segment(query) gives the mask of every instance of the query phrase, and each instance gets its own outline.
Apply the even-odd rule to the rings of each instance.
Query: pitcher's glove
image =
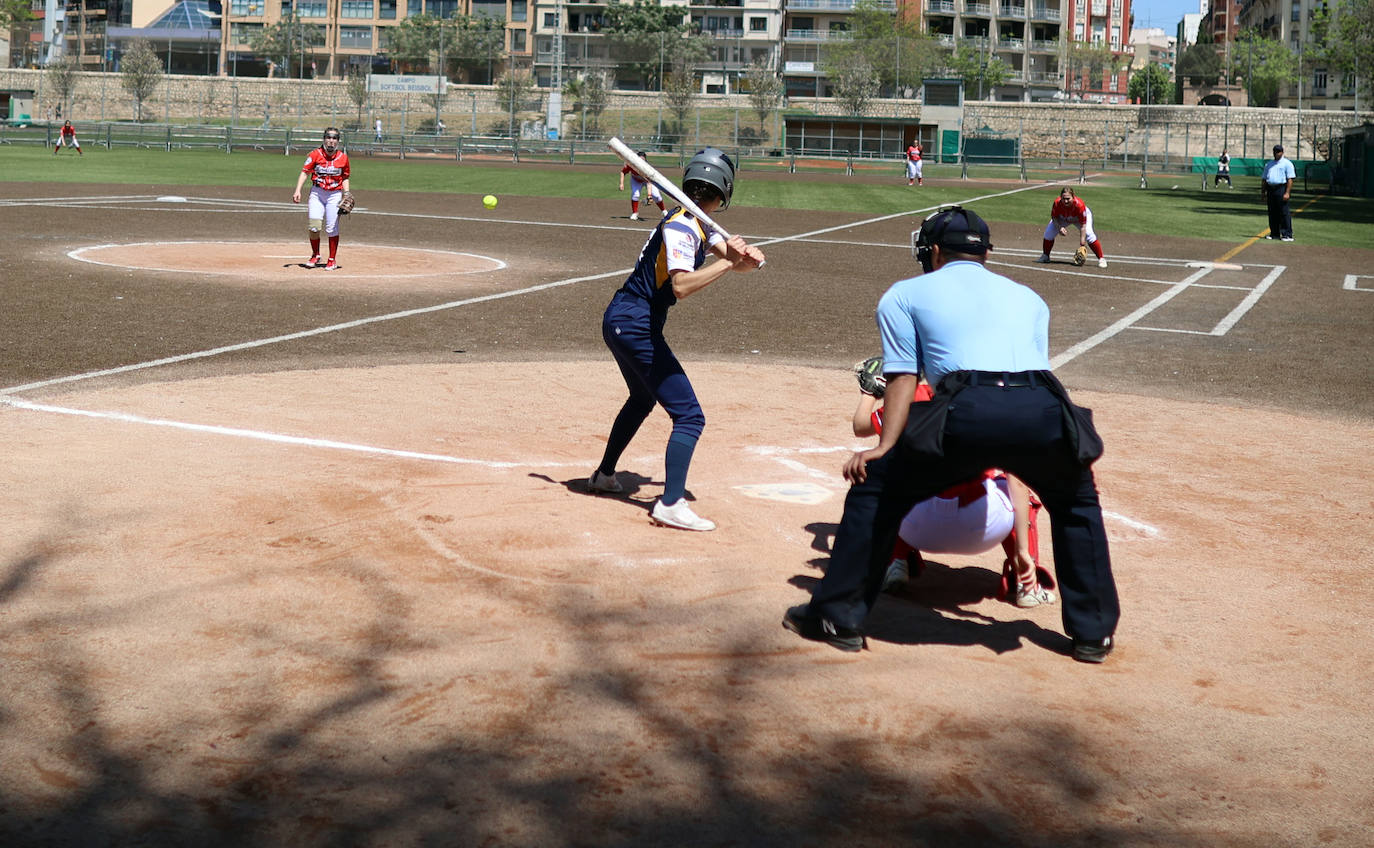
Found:
[[[1088,250],[1086,246],[1080,246],[1074,254],[1073,257],[1073,263],[1077,266],[1083,266],[1085,263],[1087,258]]]
[[[355,199],[352,191],[344,191],[339,206],[339,214],[350,214],[353,210],[355,206]]]
[[[875,356],[856,364],[854,368],[861,392],[877,398],[882,398],[885,392],[886,381],[883,375],[883,356]]]

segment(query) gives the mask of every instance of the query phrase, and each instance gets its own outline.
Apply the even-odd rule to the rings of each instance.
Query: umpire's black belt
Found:
[[[962,372],[967,375],[967,385],[971,387],[976,386],[992,386],[1008,388],[1029,387],[1035,387],[1045,385],[1044,381],[1037,371],[1008,372],[982,371],[971,370]]]

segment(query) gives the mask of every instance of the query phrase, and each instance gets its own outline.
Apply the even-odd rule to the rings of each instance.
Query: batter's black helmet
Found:
[[[923,222],[919,231],[913,233],[913,250],[925,273],[933,271],[933,246],[939,246],[946,251],[982,255],[992,248],[989,230],[986,223],[976,213],[956,205],[943,208]]]
[[[709,147],[696,153],[688,163],[684,172],[683,184],[684,188],[691,182],[700,182],[711,186],[720,192],[723,199],[720,210],[728,208],[732,196],[735,173],[735,165],[725,152],[717,148]]]

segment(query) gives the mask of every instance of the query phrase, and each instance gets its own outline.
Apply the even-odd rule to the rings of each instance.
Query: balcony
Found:
[[[1061,46],[1059,40],[1032,40],[1029,45],[1033,51],[1044,52],[1057,52]]]
[[[814,30],[788,29],[785,35],[785,39],[791,41],[835,41],[851,39],[852,33],[842,30]]]
[[[1021,38],[1009,37],[1003,37],[999,36],[997,43],[998,47],[1019,51],[1023,50],[1025,46],[1025,40]]]
[[[999,15],[1005,17],[1024,18],[1026,14],[1026,5],[1004,2],[999,6]]]
[[[1044,6],[1034,6],[1031,13],[1032,19],[1054,22],[1059,22],[1061,19],[1061,11],[1057,8],[1052,8]]]
[[[973,2],[973,0],[965,0],[964,7],[965,14],[984,15],[986,16],[991,15],[991,4],[987,3]]]
[[[954,13],[956,9],[954,0],[929,0],[927,7],[927,12],[935,12]]]
[[[955,35],[948,33],[933,33],[932,36],[939,44],[952,47],[955,45]]]
[[[1061,76],[1058,72],[1046,71],[1031,71],[1026,74],[1027,81],[1035,83],[1057,83],[1061,80]]]
[[[787,10],[800,9],[820,11],[843,12],[852,11],[857,0],[787,0],[786,4]],[[876,6],[883,11],[894,12],[897,8],[895,0],[876,0]],[[952,4],[952,0],[946,0]]]

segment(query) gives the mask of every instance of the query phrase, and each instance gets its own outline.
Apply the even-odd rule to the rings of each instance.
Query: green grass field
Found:
[[[228,185],[292,188],[301,156],[254,152],[225,153],[206,150],[165,151],[136,148],[106,150],[91,144],[82,158],[65,149],[57,157],[44,147],[0,146],[0,182],[108,184],[130,186]],[[1149,189],[1139,189],[1139,174],[1116,173],[1081,189],[1092,210],[1101,232],[1202,237],[1234,243],[1265,232],[1268,224],[1256,177],[1237,177],[1235,190],[1201,190],[1199,174],[1152,174]],[[805,173],[750,180],[751,168],[742,170],[734,201],[739,206],[825,210],[876,215],[897,213],[1001,192],[1020,185],[1009,171],[1006,183],[960,181],[957,166],[927,166],[925,187],[907,189],[898,162],[893,162],[890,181],[872,182],[887,169],[866,164],[851,184],[832,177],[820,181]],[[616,196],[613,165],[607,157],[606,174],[550,163],[497,164],[429,158],[400,159],[355,157],[353,186],[360,192],[389,191],[581,198]],[[1374,219],[1374,201],[1294,192],[1295,232],[1300,243],[1338,247],[1367,247]],[[988,220],[1044,224],[1055,189],[1043,188],[977,202],[974,208]],[[676,161],[664,163],[667,174],[675,172]],[[768,169],[785,175],[781,164]]]

